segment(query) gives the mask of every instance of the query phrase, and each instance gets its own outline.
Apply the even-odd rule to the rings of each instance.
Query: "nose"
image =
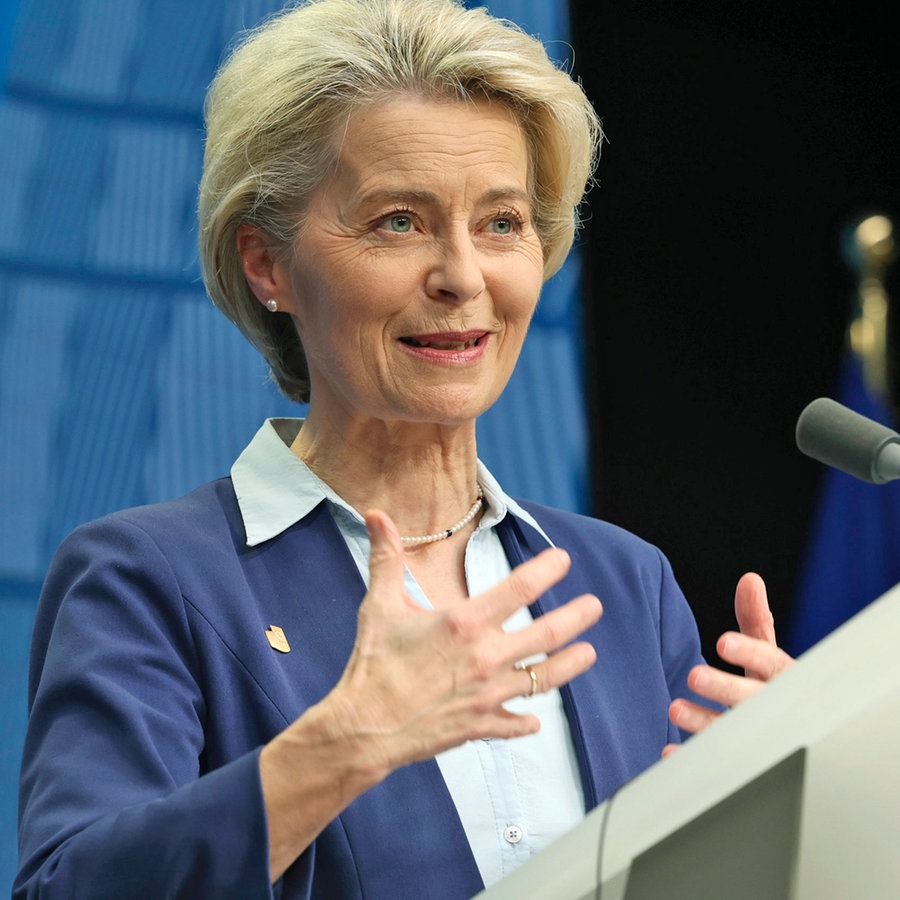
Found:
[[[485,283],[477,250],[467,228],[461,229],[448,235],[438,243],[434,259],[431,263],[426,278],[426,291],[429,297],[438,301],[461,303],[475,298],[485,290]]]

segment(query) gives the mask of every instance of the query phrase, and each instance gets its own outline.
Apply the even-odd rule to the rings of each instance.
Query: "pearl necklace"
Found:
[[[478,513],[483,503],[483,489],[478,485],[478,496],[464,517],[448,529],[431,534],[419,536],[402,536],[400,539],[403,544],[410,546],[419,546],[447,539],[467,525]]]

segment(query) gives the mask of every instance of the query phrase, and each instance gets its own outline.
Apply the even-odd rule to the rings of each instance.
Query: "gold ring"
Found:
[[[530,691],[526,694],[522,694],[523,697],[528,698],[533,697],[538,691],[538,680],[532,665],[518,665],[516,668],[526,671],[530,677],[531,681]]]

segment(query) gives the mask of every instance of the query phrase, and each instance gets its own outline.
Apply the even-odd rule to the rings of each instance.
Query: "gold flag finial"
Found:
[[[854,255],[858,262],[858,282],[856,311],[849,328],[850,345],[861,362],[866,383],[871,391],[882,398],[889,397],[888,371],[890,352],[888,334],[889,298],[886,287],[886,272],[896,256],[896,244],[891,220],[883,214],[873,214],[862,219],[853,230]]]

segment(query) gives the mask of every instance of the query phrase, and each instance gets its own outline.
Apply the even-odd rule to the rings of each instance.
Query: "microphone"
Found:
[[[882,484],[900,477],[900,434],[824,396],[809,403],[799,417],[796,428],[796,442],[800,451],[818,461],[841,470],[857,478],[876,484]]]

